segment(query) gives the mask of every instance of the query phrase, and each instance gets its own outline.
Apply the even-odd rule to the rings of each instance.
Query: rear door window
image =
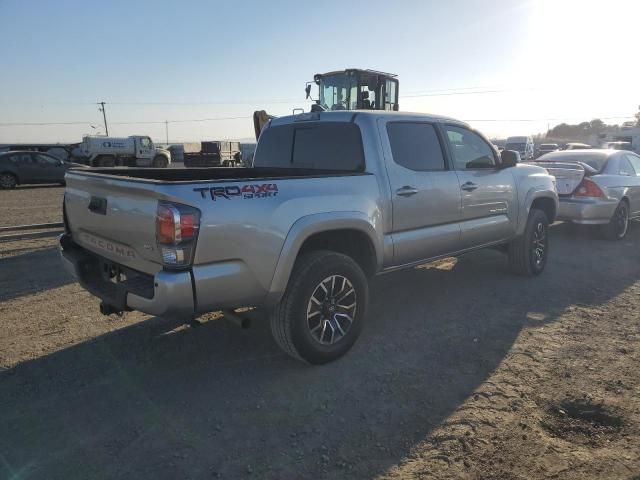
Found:
[[[434,126],[428,123],[392,122],[387,124],[387,129],[394,162],[408,169],[416,171],[440,171],[445,170],[445,162],[441,146]]]
[[[273,167],[327,170],[356,171],[364,171],[364,156],[361,136],[359,127],[353,123],[341,122],[325,122],[323,123],[307,123],[299,125],[288,125],[271,127],[264,131],[260,139],[254,162],[254,167]]]
[[[628,160],[626,155],[625,155],[620,158],[619,165],[619,175],[630,176],[634,176],[637,174],[636,173],[629,160]]]
[[[35,157],[37,157],[37,161],[39,165],[46,167],[52,167],[60,165],[60,161],[52,157],[47,156],[45,155],[39,154]]]
[[[632,166],[635,171],[635,175],[640,175],[640,159],[637,155],[629,154],[625,154],[626,159],[627,159]]]

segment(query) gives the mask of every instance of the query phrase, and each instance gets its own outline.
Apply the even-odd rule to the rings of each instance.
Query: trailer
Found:
[[[194,151],[189,147],[193,144],[185,144],[184,159],[184,166],[188,168],[201,167],[227,167],[242,166],[242,156],[240,143],[231,141],[204,141],[200,143],[200,150]]]

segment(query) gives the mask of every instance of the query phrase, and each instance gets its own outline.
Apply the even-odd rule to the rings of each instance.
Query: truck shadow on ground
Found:
[[[253,476],[257,478],[368,478],[383,473],[402,459],[481,385],[506,356],[523,327],[553,322],[571,304],[603,304],[637,281],[640,228],[634,227],[625,242],[609,243],[591,237],[577,239],[566,225],[554,226],[551,260],[542,278],[532,279],[510,276],[500,252],[480,251],[436,268],[420,268],[379,277],[372,286],[372,300],[365,331],[353,350],[341,360],[322,367],[307,367],[281,354],[270,337],[268,323],[257,321],[250,330],[241,330],[223,320],[207,321],[199,328],[178,327],[176,321],[156,318],[20,365],[0,374],[0,452],[5,475],[23,478],[188,478]]]
[[[76,281],[62,267],[56,247],[48,247],[36,250],[31,249],[25,253],[20,253],[20,249],[12,251],[8,250],[1,251],[5,258],[0,258],[0,301],[5,301],[45,290],[54,289]]]

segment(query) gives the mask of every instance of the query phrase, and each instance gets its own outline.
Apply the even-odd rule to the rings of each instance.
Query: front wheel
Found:
[[[626,201],[622,200],[618,205],[609,223],[603,226],[603,234],[606,239],[611,240],[620,240],[624,238],[628,230],[629,218],[629,207]]]
[[[543,211],[536,209],[531,209],[523,235],[510,243],[508,254],[510,268],[514,273],[525,276],[535,276],[541,274],[544,269],[547,260],[549,247],[548,240],[548,219]]]
[[[152,165],[152,167],[157,168],[165,168],[169,165],[168,164],[167,158],[161,155],[157,155],[153,160]]]
[[[301,256],[296,262],[283,298],[271,314],[271,329],[275,340],[284,351],[293,357],[312,364],[323,364],[334,360],[345,354],[353,345],[361,332],[368,303],[368,286],[366,277],[359,265],[348,256],[330,251],[315,251]]]

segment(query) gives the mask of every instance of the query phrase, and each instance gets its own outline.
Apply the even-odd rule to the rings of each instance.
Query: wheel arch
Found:
[[[557,211],[556,204],[552,198],[548,197],[539,197],[534,199],[531,205],[530,209],[537,209],[542,210],[545,214],[550,225],[555,221]]]
[[[324,214],[316,214],[303,217],[294,223],[287,236],[279,257],[265,302],[267,306],[273,306],[278,302],[284,293],[292,270],[296,260],[302,253],[318,250],[331,250],[350,256],[363,270],[367,276],[371,276],[381,269],[382,261],[382,244],[377,240],[378,234],[373,224],[361,212],[336,212]]]
[[[524,232],[529,214],[532,208],[538,208],[546,213],[549,224],[554,223],[557,213],[559,204],[557,194],[551,191],[534,187],[528,191],[522,204],[524,208],[520,208],[518,220],[517,236],[522,235]]]

